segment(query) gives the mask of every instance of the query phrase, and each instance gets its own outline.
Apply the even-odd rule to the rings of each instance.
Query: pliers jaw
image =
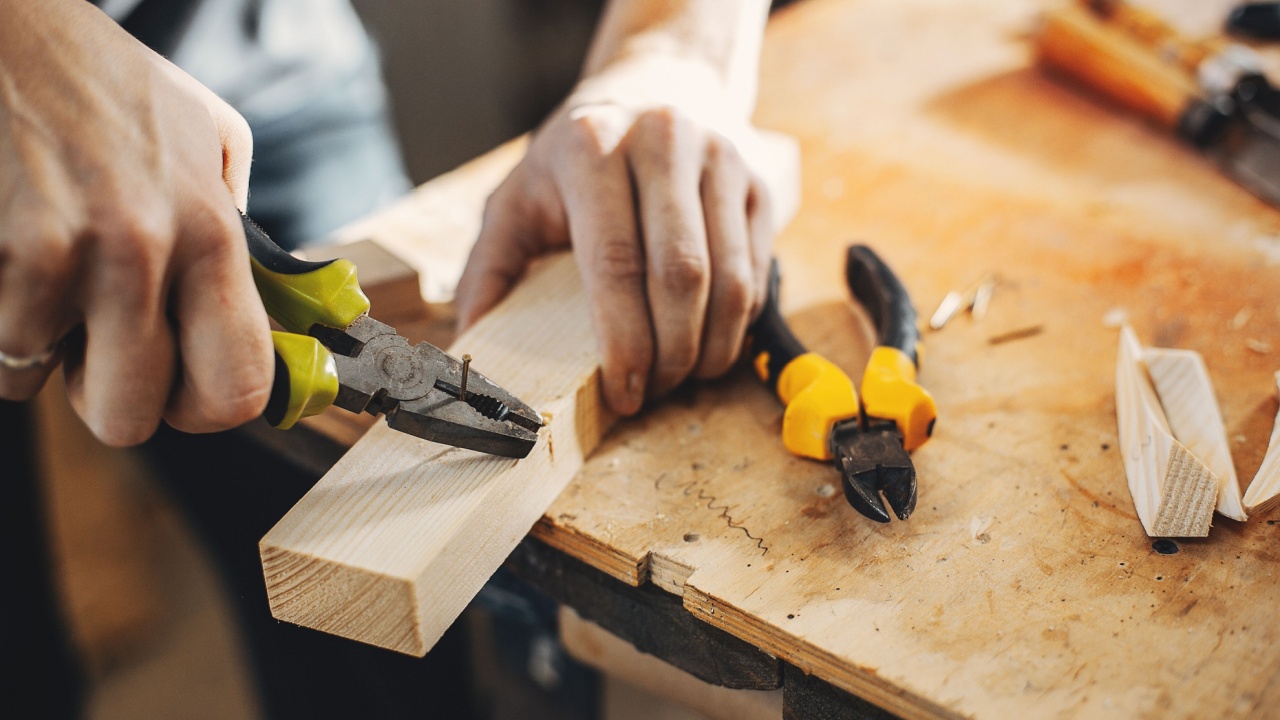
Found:
[[[894,423],[874,423],[864,428],[860,419],[852,419],[836,425],[831,437],[832,449],[836,466],[841,471],[843,491],[849,504],[864,516],[881,523],[887,523],[891,520],[886,504],[900,520],[906,520],[914,510],[917,498],[917,480],[913,463],[903,444],[902,435]]]
[[[534,446],[543,420],[533,409],[478,372],[468,369],[463,393],[463,363],[427,342],[412,346],[391,327],[364,314],[343,331],[318,328],[312,333],[334,352],[340,384],[334,404],[355,413],[384,414],[391,428],[428,440],[495,455],[525,458]]]

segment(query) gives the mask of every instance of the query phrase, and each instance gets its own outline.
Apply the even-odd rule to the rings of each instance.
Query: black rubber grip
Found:
[[[807,352],[803,345],[792,332],[780,312],[778,305],[778,298],[780,283],[780,270],[776,257],[771,263],[766,300],[760,313],[751,330],[751,356],[753,360],[757,358],[763,353],[768,353],[766,383],[776,391],[777,381],[781,372],[793,359]]]
[[[865,307],[876,327],[878,338],[878,345],[891,347],[902,351],[918,365],[917,347],[920,337],[917,321],[917,315],[905,287],[888,266],[867,246],[858,244],[849,247],[846,265],[846,280],[855,299]]]
[[[333,260],[315,262],[302,260],[287,252],[278,245],[248,216],[242,213],[241,216],[247,243],[251,257],[266,269],[278,274],[299,275],[325,267],[333,262]]]
[[[274,427],[279,426],[288,410],[291,388],[289,368],[283,357],[278,352],[274,356],[274,380],[269,399],[263,414],[268,423]]]

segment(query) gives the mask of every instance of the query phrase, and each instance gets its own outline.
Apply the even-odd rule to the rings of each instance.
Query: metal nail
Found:
[[[464,354],[462,358],[462,373],[461,382],[459,390],[459,400],[465,401],[466,397],[466,393],[469,371],[469,366],[472,359],[469,354]]]

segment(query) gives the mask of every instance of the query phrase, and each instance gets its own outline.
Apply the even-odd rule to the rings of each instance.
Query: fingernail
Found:
[[[643,404],[644,394],[644,384],[643,379],[639,373],[630,373],[627,377],[626,388],[627,394],[632,406],[638,409]]]

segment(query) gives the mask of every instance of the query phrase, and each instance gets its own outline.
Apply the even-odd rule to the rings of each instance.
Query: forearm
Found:
[[[607,98],[621,88],[633,98],[646,96],[657,102],[746,121],[755,103],[760,48],[769,8],[768,0],[609,0],[584,65],[581,83],[575,97],[581,102]],[[707,96],[708,85],[716,86],[720,92]],[[638,73],[637,66],[644,66],[646,70]]]

